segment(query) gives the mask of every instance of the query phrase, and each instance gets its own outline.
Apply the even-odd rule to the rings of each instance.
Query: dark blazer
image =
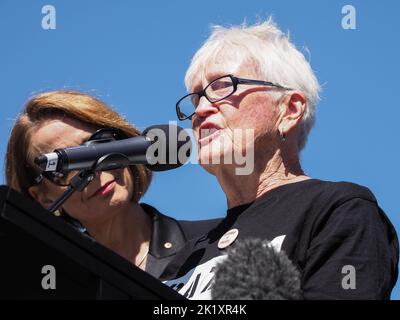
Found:
[[[140,203],[141,207],[152,217],[153,221],[152,237],[151,237],[149,253],[147,257],[146,272],[158,278],[168,264],[185,244],[189,240],[202,235],[215,227],[222,219],[215,219],[195,221],[180,221],[162,214],[156,208],[144,203]]]

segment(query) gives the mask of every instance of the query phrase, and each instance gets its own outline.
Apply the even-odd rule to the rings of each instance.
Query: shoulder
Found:
[[[312,191],[314,203],[312,205],[312,209],[308,216],[314,220],[314,226],[317,230],[323,227],[325,228],[329,226],[335,231],[346,230],[351,234],[355,234],[355,230],[365,230],[366,228],[370,231],[380,232],[382,234],[391,234],[391,238],[396,238],[394,227],[385,213],[379,206],[376,198],[369,188],[355,183],[341,181],[341,182],[315,180],[310,187]]]
[[[320,180],[318,179],[309,179],[306,184],[302,186],[301,191],[306,192],[309,197],[316,201],[320,200],[325,203],[330,203],[334,206],[339,206],[344,203],[350,200],[355,199],[360,199],[368,202],[377,203],[377,201],[374,195],[369,188],[355,183],[343,181],[337,182]]]
[[[371,228],[377,230],[387,229],[392,234],[393,226],[387,216],[379,206],[376,198],[369,188],[355,183],[343,181],[337,182],[314,179],[309,179],[289,186],[281,193],[280,202],[291,212],[297,212],[302,225],[310,228],[310,234],[315,235],[328,227],[333,231],[346,230],[353,234],[355,229]]]
[[[348,202],[353,203],[357,206],[364,206],[372,209],[379,210],[378,204],[376,198],[369,188],[355,183],[343,181],[338,182],[319,180],[321,179],[310,179],[304,181],[287,184],[272,190],[268,196],[268,194],[257,202],[268,206],[272,204],[282,211],[289,212],[294,212],[308,220],[320,219],[324,219],[338,209]]]
[[[375,197],[369,188],[355,183],[344,181],[336,182],[319,180],[321,185],[324,189],[329,190],[333,193],[339,195],[343,196],[345,198],[361,198],[372,201],[376,201]]]

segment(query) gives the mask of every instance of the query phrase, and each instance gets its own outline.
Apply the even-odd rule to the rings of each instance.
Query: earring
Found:
[[[286,141],[286,137],[284,131],[282,130],[284,129],[280,130],[280,135],[281,141],[285,142]]]

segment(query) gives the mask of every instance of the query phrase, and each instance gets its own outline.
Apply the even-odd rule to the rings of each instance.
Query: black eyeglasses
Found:
[[[128,137],[120,130],[116,128],[102,128],[93,133],[89,138],[83,145],[89,145],[95,143],[100,143],[107,142],[115,140],[122,140]],[[75,171],[61,172],[43,172],[39,175],[34,178],[35,185],[42,182],[44,178],[55,184],[59,186],[68,186],[73,178],[79,171],[73,170]]]
[[[208,101],[212,103],[215,103],[225,99],[232,95],[236,91],[239,84],[250,85],[260,85],[272,87],[285,90],[294,90],[280,85],[266,81],[238,78],[232,75],[226,75],[218,78],[209,83],[203,90],[185,95],[176,104],[176,111],[179,120],[191,119],[195,112],[201,97],[205,96]]]

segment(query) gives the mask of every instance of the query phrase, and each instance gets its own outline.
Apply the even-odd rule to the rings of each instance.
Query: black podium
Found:
[[[42,208],[40,205],[5,186],[0,186],[0,299],[147,299],[156,300],[160,299],[175,300],[185,299],[173,290],[110,250],[96,242],[91,238]],[[55,276],[50,288],[46,284],[46,277]]]

